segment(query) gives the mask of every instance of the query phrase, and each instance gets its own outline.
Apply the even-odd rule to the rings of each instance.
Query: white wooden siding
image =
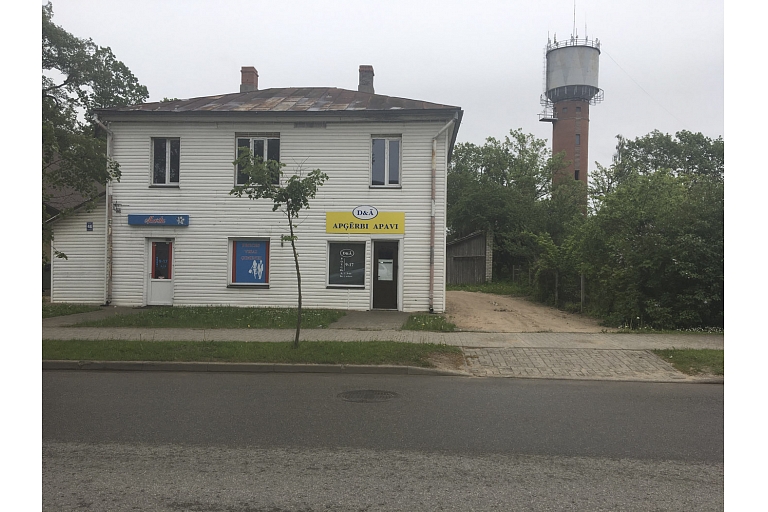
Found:
[[[90,212],[80,211],[53,223],[54,240],[51,247],[67,255],[67,259],[52,258],[51,302],[64,302],[102,304],[105,299],[105,230],[106,220],[105,199],[101,198],[95,211]],[[86,222],[93,222],[93,231],[86,231]]]
[[[319,168],[330,177],[298,220],[297,232],[304,306],[321,308],[364,309],[371,308],[371,235],[341,235],[325,233],[325,211],[350,211],[358,205],[373,205],[380,211],[405,212],[405,234],[385,237],[402,243],[400,267],[401,309],[405,311],[426,311],[429,306],[429,248],[431,203],[430,198],[432,138],[447,121],[428,122],[376,123],[328,123],[326,128],[294,128],[293,123],[137,122],[111,122],[114,134],[113,157],[121,164],[122,180],[113,186],[113,201],[122,204],[122,211],[113,216],[113,305],[145,305],[145,280],[149,271],[146,238],[174,238],[173,270],[175,305],[227,304],[241,306],[296,306],[297,288],[290,242],[281,244],[280,237],[289,233],[287,220],[281,212],[272,212],[272,201],[231,197],[234,180],[235,137],[237,133],[280,132],[282,162],[286,164],[285,174]],[[229,267],[228,240],[234,237],[265,237],[270,239],[269,288],[227,287]],[[365,289],[327,289],[327,241],[354,240],[367,241]],[[402,134],[402,188],[369,188],[371,134]],[[434,310],[442,312],[445,306],[445,215],[447,142],[452,134],[450,129],[438,138]],[[150,187],[151,137],[180,137],[180,179],[178,188]],[[186,227],[158,227],[128,226],[127,214],[159,214],[189,214],[191,223]]]

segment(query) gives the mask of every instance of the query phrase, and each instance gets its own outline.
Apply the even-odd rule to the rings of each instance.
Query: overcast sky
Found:
[[[189,98],[239,91],[241,65],[253,65],[259,72],[259,87],[324,86],[356,90],[359,64],[374,65],[376,93],[459,106],[465,111],[457,141],[481,143],[489,136],[501,138],[514,128],[551,140],[551,124],[537,121],[543,87],[544,51],[548,36],[570,37],[574,26],[573,0],[507,1],[462,0],[365,2],[361,1],[265,1],[136,0],[126,1],[54,0],[54,22],[79,37],[91,37],[97,45],[111,47],[117,58],[125,63],[150,92],[150,102],[167,97]],[[656,129],[673,134],[682,128],[716,138],[724,133],[724,43],[723,0],[667,0],[633,1],[576,0],[576,33],[601,40],[599,85],[605,92],[605,100],[590,110],[590,170],[594,161],[610,164],[617,133],[633,139]]]

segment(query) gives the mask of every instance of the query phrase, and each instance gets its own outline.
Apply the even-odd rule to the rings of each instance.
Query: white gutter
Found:
[[[112,193],[110,181],[108,179],[105,185],[106,189],[106,201],[105,260],[106,264],[105,283],[105,297],[104,304],[109,305],[112,300],[112,238],[112,223],[113,219],[112,200]],[[95,113],[93,119],[96,124],[106,131],[107,135],[107,160],[110,161],[112,153],[113,132],[99,120]]]
[[[444,125],[432,139],[431,183],[431,215],[430,238],[430,267],[429,290],[429,312],[434,314],[435,258],[435,246],[436,228],[435,224],[436,206],[436,162],[437,138],[453,125],[457,119],[457,115]]]

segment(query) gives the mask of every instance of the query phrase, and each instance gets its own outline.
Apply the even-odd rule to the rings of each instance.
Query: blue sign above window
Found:
[[[135,225],[158,226],[187,226],[189,223],[189,215],[165,214],[142,215],[132,214],[128,214],[128,225]]]

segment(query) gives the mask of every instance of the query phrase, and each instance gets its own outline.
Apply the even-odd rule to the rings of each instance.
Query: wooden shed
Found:
[[[492,257],[493,239],[492,234],[479,231],[452,241],[446,244],[447,284],[473,284],[492,281]]]

